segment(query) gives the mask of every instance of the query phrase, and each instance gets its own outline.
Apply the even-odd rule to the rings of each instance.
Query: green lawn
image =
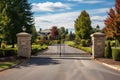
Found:
[[[92,53],[92,51],[91,47],[85,47],[79,46],[76,48],[78,48],[87,52]]]
[[[44,49],[47,49],[48,47],[48,46],[44,44],[43,45],[39,45],[36,44],[32,45],[32,49],[37,48],[38,49],[42,49],[40,50]]]
[[[0,62],[0,70],[7,68],[10,68],[8,67],[12,66],[16,64],[16,62]]]
[[[71,41],[65,41],[65,44],[73,46],[71,45],[75,45],[75,42]]]

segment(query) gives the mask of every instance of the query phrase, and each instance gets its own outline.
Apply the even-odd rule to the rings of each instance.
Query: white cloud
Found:
[[[106,2],[104,1],[100,0],[102,1],[98,0],[67,0],[69,1],[73,1],[81,3],[92,4],[101,3]]]
[[[63,27],[61,26],[63,26],[67,28],[74,28],[74,21],[79,14],[81,12],[67,12],[69,13],[65,13],[53,14],[46,15],[38,16],[35,17],[35,25],[37,26],[37,30],[39,30],[39,28],[44,28],[42,29],[51,28],[53,26]]]
[[[60,13],[53,14],[41,15],[35,16],[35,24],[38,31],[40,29],[38,28],[43,28],[44,29],[49,28],[53,26],[58,26],[59,27],[63,26],[67,28],[74,28],[74,20],[77,18],[81,11],[76,11],[72,12],[68,12]],[[94,26],[95,28],[98,23],[100,27],[103,28],[104,26],[104,21],[103,23],[104,20],[107,16],[106,15],[102,16],[98,15],[100,14],[104,14],[107,12],[105,11],[110,9],[108,8],[99,8],[101,9],[87,10],[87,11],[90,15],[91,16],[92,24],[93,28]]]
[[[91,25],[93,25],[91,26],[95,28],[98,24],[102,29],[105,25],[104,26],[104,21],[106,18],[106,16],[93,16],[91,17],[92,23]]]
[[[52,2],[47,2],[49,1],[42,3],[34,3],[32,4],[33,8],[32,11],[48,11],[52,12],[62,10],[71,9],[70,6],[70,4],[65,4],[61,2],[54,2],[56,3]]]
[[[106,16],[93,16],[92,15],[91,20],[96,21],[101,21],[105,20]]]
[[[88,10],[88,12],[92,14],[92,15],[97,14],[107,13],[108,12],[110,8],[100,8],[98,9]]]

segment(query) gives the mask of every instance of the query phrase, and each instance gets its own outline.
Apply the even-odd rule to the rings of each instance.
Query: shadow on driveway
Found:
[[[56,65],[61,63],[57,60],[51,59],[53,58],[46,57],[42,58],[44,57],[31,57],[30,59],[24,62],[20,65],[15,68],[18,68],[22,66],[25,67],[34,66],[35,64],[35,66],[48,65]]]

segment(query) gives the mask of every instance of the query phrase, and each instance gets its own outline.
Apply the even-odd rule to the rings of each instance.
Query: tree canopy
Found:
[[[106,38],[116,38],[120,43],[120,0],[115,0],[115,9],[111,8],[108,13],[108,16],[105,21],[104,20],[105,26],[104,31],[106,35]]]
[[[65,30],[65,27],[60,27],[59,30],[59,35],[61,38],[62,39],[66,39],[66,37],[68,34],[68,29],[66,28]]]
[[[50,33],[50,38],[53,39],[58,39],[59,35],[59,32],[57,26],[53,26]]]
[[[75,21],[75,25],[74,23],[75,30],[76,40],[85,39],[89,39],[90,37],[91,30],[92,30],[90,17],[88,13],[87,13],[84,9]]]
[[[14,48],[14,44],[16,41],[16,34],[22,31],[22,27],[25,26],[26,28],[26,32],[31,33],[29,34],[33,34],[33,40],[36,34],[35,33],[36,31],[34,30],[36,30],[33,22],[34,20],[32,15],[34,14],[31,12],[31,9],[32,7],[30,3],[28,3],[28,0],[1,0],[0,2],[0,6],[2,6],[0,10],[0,27],[2,30],[4,35],[4,39],[9,43],[12,43]],[[4,11],[4,15],[3,13]]]

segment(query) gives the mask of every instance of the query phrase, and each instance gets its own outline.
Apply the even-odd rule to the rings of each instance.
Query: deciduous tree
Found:
[[[112,38],[110,37],[114,38],[112,37],[116,38],[120,43],[120,0],[115,0],[115,9],[113,9],[111,8],[108,13],[108,16],[104,22],[105,24],[104,32],[105,32],[107,38]]]
[[[59,32],[57,26],[53,26],[51,30],[50,35],[51,39],[58,39],[59,35]]]

